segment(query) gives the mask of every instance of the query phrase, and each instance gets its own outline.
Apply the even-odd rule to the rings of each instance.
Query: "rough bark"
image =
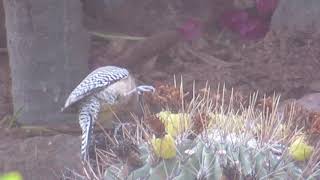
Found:
[[[6,17],[7,41],[10,60],[10,65],[12,76],[12,91],[14,110],[15,112],[22,108],[18,121],[25,124],[40,122],[63,121],[76,118],[74,114],[67,114],[59,112],[66,98],[71,91],[88,72],[88,55],[89,37],[82,24],[82,10],[80,0],[74,0],[61,1],[53,0],[4,0],[5,13]]]
[[[4,10],[3,6],[3,2],[4,1],[0,0],[0,48],[2,48],[6,47],[6,38],[5,25]]]
[[[5,18],[4,14],[3,1],[0,0],[0,119],[2,119],[7,115],[11,114],[12,113],[11,94],[10,90],[11,90],[10,72],[9,69],[8,55],[6,49],[6,41],[5,22]]]
[[[11,93],[11,83],[10,72],[8,56],[6,52],[0,52],[0,120],[4,118],[7,115],[11,115],[12,113],[12,105],[11,98],[12,100]]]

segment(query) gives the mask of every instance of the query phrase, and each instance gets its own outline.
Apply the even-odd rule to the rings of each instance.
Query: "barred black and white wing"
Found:
[[[64,108],[64,109],[79,101],[80,100],[89,95],[99,91],[108,86],[120,80],[127,78],[129,74],[128,70],[124,68],[113,66],[105,66],[97,69],[90,73],[71,93],[66,101]]]

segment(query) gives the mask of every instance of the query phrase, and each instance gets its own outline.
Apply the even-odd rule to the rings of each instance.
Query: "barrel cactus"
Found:
[[[232,109],[231,104],[225,104],[213,103],[209,95],[204,96],[194,97],[192,101],[180,112],[176,113],[165,110],[155,115],[151,115],[145,119],[144,136],[135,142],[135,150],[129,148],[128,143],[121,144],[128,147],[125,153],[121,153],[120,157],[121,163],[113,164],[105,171],[104,178],[106,180],[128,179],[129,180],[161,180],[165,179],[180,180],[208,179],[212,180],[229,179],[320,179],[320,169],[316,161],[310,169],[312,158],[317,156],[313,154],[303,161],[296,161],[291,154],[290,143],[292,143],[299,133],[293,126],[291,119],[277,111],[277,97],[274,101],[273,109],[261,108],[255,108],[253,101],[246,107],[239,110]],[[309,155],[311,151],[309,147]]]

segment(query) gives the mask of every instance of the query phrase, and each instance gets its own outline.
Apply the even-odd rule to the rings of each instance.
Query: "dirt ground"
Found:
[[[207,81],[214,88],[221,84],[225,83],[227,88],[232,88],[242,93],[247,94],[257,91],[271,95],[275,93],[280,93],[283,99],[298,99],[308,94],[320,91],[320,38],[307,34],[300,34],[294,37],[288,37],[284,34],[269,32],[265,38],[257,41],[250,41],[240,38],[236,35],[212,26],[212,29],[193,42],[181,42],[176,45],[166,52],[158,54],[144,65],[140,64],[134,72],[138,79],[146,83],[152,83],[156,81],[160,81],[172,83],[174,75],[178,78],[183,77],[183,82],[187,89],[192,87],[194,80],[198,88],[203,87]],[[76,156],[80,139],[76,136],[66,135],[61,135],[46,137],[21,138],[11,134],[2,134],[0,140],[0,172],[18,169],[25,173],[28,171],[27,179],[43,179],[48,172],[46,179],[58,179],[56,175],[59,169],[71,168],[81,172]],[[143,10],[136,5],[131,8],[126,8],[106,18],[97,17],[92,11],[86,19],[86,25],[90,31],[124,33],[134,36],[141,36],[145,37],[164,30],[173,28],[187,16],[206,17],[209,7],[204,0],[197,4],[187,0],[185,4],[173,3],[181,1],[172,1],[164,0],[146,4]],[[92,42],[90,60],[90,66],[94,67],[107,64],[113,59],[124,53],[126,49],[134,45],[137,41],[120,40],[122,39],[109,40],[93,37]],[[10,83],[8,73],[7,56],[0,54],[1,58],[0,73],[0,93],[6,97],[0,97],[1,115],[11,113],[10,96]],[[215,13],[221,12],[221,8],[230,6],[225,2],[219,0]],[[23,151],[38,153],[34,159]],[[30,168],[25,168],[25,163],[34,162]],[[35,172],[41,172],[42,176],[36,176]],[[56,149],[60,144],[65,146]],[[133,19],[127,18],[135,14]],[[54,157],[46,156],[46,151],[49,155]]]

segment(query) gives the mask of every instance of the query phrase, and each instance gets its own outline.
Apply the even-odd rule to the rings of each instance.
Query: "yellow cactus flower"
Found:
[[[179,134],[185,131],[189,126],[189,122],[190,122],[188,114],[180,113],[172,113],[168,111],[163,111],[157,114],[157,115],[165,126],[165,131],[173,137],[175,137]]]
[[[14,171],[15,172],[9,172],[2,175],[0,175],[0,180],[21,180],[23,179],[22,175],[18,172]]]
[[[293,158],[294,159],[298,161],[303,161],[309,158],[311,155],[314,149],[312,146],[308,145],[305,141],[305,137],[304,136],[300,136],[290,145],[289,149],[289,153]]]
[[[165,159],[170,159],[176,156],[176,148],[174,140],[172,136],[168,134],[161,138],[156,138],[154,137],[151,141],[151,143],[153,147],[154,151],[157,156],[162,158]]]

